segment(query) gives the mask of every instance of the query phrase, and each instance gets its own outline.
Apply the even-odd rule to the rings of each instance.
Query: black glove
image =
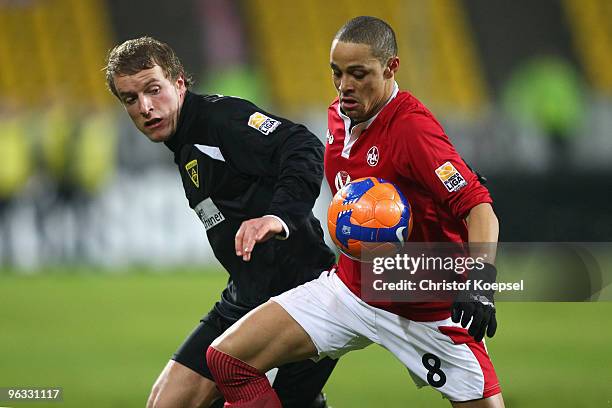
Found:
[[[461,291],[452,305],[451,313],[452,321],[458,324],[461,320],[461,324],[465,329],[472,318],[468,333],[474,338],[476,342],[480,342],[484,337],[486,331],[487,337],[493,337],[497,329],[496,312],[494,302],[494,290],[478,290],[474,288],[474,281],[479,281],[491,283],[495,282],[497,272],[495,266],[485,263],[483,269],[479,270],[475,268],[469,272],[467,281],[472,281],[469,290]]]

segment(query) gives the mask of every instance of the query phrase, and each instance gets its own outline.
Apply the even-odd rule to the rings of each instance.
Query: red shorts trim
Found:
[[[487,398],[494,395],[501,393],[501,388],[495,370],[485,347],[484,342],[475,342],[474,338],[467,333],[467,329],[459,327],[445,326],[440,326],[439,329],[442,333],[450,337],[454,344],[466,344],[472,352],[477,360],[482,370],[484,379],[483,398]]]

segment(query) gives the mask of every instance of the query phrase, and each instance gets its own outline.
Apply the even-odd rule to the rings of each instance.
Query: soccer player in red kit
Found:
[[[323,273],[319,278],[275,297],[240,320],[213,343],[207,352],[209,366],[229,407],[281,407],[263,372],[285,362],[307,358],[338,357],[349,351],[363,348],[372,343],[378,343],[393,353],[408,369],[417,386],[432,385],[456,407],[504,407],[500,386],[483,341],[484,335],[493,336],[497,325],[492,291],[474,290],[461,293],[454,302],[368,303],[361,298],[360,281],[361,263],[341,255],[337,268]],[[395,35],[388,23],[373,17],[358,17],[346,23],[335,36],[330,53],[330,63],[338,96],[328,110],[328,129],[325,159],[325,175],[334,193],[350,180],[372,176],[394,181],[410,200],[414,226],[409,241],[428,242],[489,243],[485,268],[467,279],[495,280],[496,271],[493,265],[498,232],[498,221],[492,209],[490,195],[455,150],[441,126],[427,109],[411,93],[400,91],[394,77],[399,65]],[[235,244],[237,250],[256,241],[266,231],[254,231]]]

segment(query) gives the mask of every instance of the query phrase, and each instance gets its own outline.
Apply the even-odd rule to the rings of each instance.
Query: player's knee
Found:
[[[158,390],[155,392],[152,391],[147,404],[147,408],[174,408],[182,406],[188,406],[183,403],[185,403],[184,398],[178,398],[168,393]]]
[[[166,408],[193,407],[214,408],[223,406],[223,399],[220,406],[214,403],[221,398],[216,388],[212,389],[204,389],[177,387],[165,387],[156,392],[152,391],[151,395],[147,404],[147,408]]]
[[[223,341],[224,336],[219,336],[221,337],[218,337],[212,342],[207,350],[206,355],[208,360],[208,353],[210,349],[210,348],[214,348],[218,350],[225,350],[225,345],[226,347],[224,340]]]
[[[164,408],[193,407],[197,406],[208,407],[213,400],[218,397],[214,383],[210,382],[213,386],[211,390],[204,388],[200,385],[189,381],[182,377],[172,376],[166,369],[152,387],[146,406],[148,408]],[[203,401],[207,403],[202,405]]]
[[[253,396],[264,396],[273,391],[264,373],[249,365],[211,346],[209,346],[206,353],[207,363],[218,387],[227,401],[232,403],[239,402],[243,402],[253,398]]]
[[[208,367],[215,380],[216,383],[219,384],[230,376],[231,376],[231,370],[221,369],[221,364],[223,359],[226,354],[211,345],[208,348],[206,352],[206,358]]]
[[[161,387],[160,386],[158,381],[156,381],[154,385],[152,387],[147,401],[146,408],[154,408],[155,406],[155,402],[159,393]]]
[[[147,408],[168,408],[169,406],[166,401],[168,399],[162,397],[161,387],[157,387],[157,388],[154,386],[151,392],[147,406]]]

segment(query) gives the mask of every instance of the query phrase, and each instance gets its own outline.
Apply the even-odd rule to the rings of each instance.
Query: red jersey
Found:
[[[328,130],[324,165],[326,178],[333,194],[350,181],[363,177],[379,177],[396,183],[411,204],[413,226],[409,242],[468,242],[467,225],[464,219],[476,204],[492,202],[489,192],[479,181],[475,173],[471,171],[456,151],[442,127],[427,108],[408,92],[397,92],[397,86],[390,100],[378,114],[368,121],[350,128],[350,120],[340,110],[337,98],[328,109]],[[450,316],[450,302],[367,302],[372,305],[413,320],[422,321],[442,320]],[[360,262],[353,260],[342,254],[338,264],[338,276],[355,295],[361,297]]]

